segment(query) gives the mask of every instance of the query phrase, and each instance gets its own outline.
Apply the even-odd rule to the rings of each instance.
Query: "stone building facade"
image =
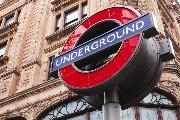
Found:
[[[124,120],[140,119],[145,120],[150,114],[150,120],[160,119],[161,120],[180,120],[180,40],[180,4],[175,0],[1,0],[0,3],[0,120],[53,120],[83,120],[87,119],[96,120],[101,120],[102,116],[101,111],[97,111],[86,103],[77,95],[71,92],[63,85],[61,80],[58,76],[56,71],[52,73],[49,72],[51,58],[59,55],[64,44],[70,34],[75,28],[79,24],[89,16],[103,9],[114,6],[123,5],[131,6],[138,10],[141,13],[154,12],[157,18],[158,23],[160,27],[160,35],[156,38],[161,39],[167,38],[171,40],[175,51],[175,59],[167,63],[166,64],[162,76],[155,89],[150,95],[152,99],[147,103],[145,99],[144,102],[138,104],[124,113]],[[74,110],[74,107],[75,101],[77,106],[82,106]]]

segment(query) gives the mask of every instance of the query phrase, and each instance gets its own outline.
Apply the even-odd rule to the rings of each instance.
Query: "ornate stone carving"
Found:
[[[177,81],[180,81],[174,78],[166,77],[168,78],[164,79],[163,78],[158,82],[157,87],[171,94],[175,97],[178,102],[180,102],[180,82]]]
[[[28,104],[27,104],[24,106],[18,107],[15,109],[11,111],[6,111],[6,113],[0,115],[0,119],[3,120],[4,118],[8,118],[13,115],[14,116],[20,116],[24,117],[28,120],[30,119],[33,120],[33,119],[36,120],[43,111],[55,104],[63,101],[66,99],[70,98],[71,97],[77,96],[77,95],[69,91],[64,91],[66,92],[61,92],[55,95],[51,96],[48,97],[48,98],[41,100],[38,101],[34,103]]]
[[[57,95],[55,95],[52,97],[47,98],[46,100],[40,101],[39,100],[36,104],[35,113],[34,119],[35,117],[37,119],[43,112],[43,111],[54,105],[67,99],[78,95],[74,93],[69,91],[64,91],[66,92],[61,92]],[[47,107],[44,107],[45,106]]]
[[[124,4],[124,1],[126,0],[110,0],[110,4],[113,5],[118,4],[122,4],[120,5]]]
[[[1,74],[0,73],[0,78],[6,77],[12,74],[16,74],[19,75],[20,74],[17,68],[13,68],[13,69],[7,71]]]
[[[30,96],[35,95],[48,90],[61,85],[62,84],[60,80],[55,80],[53,81],[48,81],[41,84],[25,90],[21,92],[16,93],[10,96],[3,99],[0,99],[0,105],[1,107],[5,105],[10,104],[16,101],[21,100]]]
[[[59,40],[64,36],[72,32],[78,24],[79,24],[83,21],[80,21],[68,27],[62,29],[46,37],[45,38],[49,44],[53,42],[51,41]]]
[[[3,66],[5,67],[0,68],[0,72],[1,74],[7,70],[7,66]]]
[[[7,89],[10,83],[8,80],[5,80],[1,79],[0,82],[0,96],[5,96],[3,95],[7,94]]]
[[[17,22],[14,22],[11,24],[0,29],[0,39],[2,39],[16,32],[17,30],[17,29],[19,22],[15,21]]]
[[[1,10],[6,7],[9,6],[9,5],[19,1],[20,0],[6,0],[1,4],[0,5],[0,10]]]
[[[52,12],[60,10],[61,8],[70,4],[78,0],[55,0],[52,2],[51,3],[53,6],[54,7],[50,10],[54,11]]]
[[[45,49],[44,48],[45,53],[46,53],[56,50],[58,48],[62,47],[64,45],[65,41],[61,41],[57,43]]]
[[[42,64],[41,60],[37,59],[33,60],[32,60],[28,62],[24,65],[23,64],[22,69],[29,67],[35,64],[38,64],[40,67]]]

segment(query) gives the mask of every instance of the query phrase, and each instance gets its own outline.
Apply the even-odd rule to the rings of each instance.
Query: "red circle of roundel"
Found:
[[[65,83],[69,88],[76,89],[89,89],[95,87],[97,87],[105,83],[112,78],[115,74],[123,69],[132,57],[138,47],[140,40],[141,35],[137,35],[123,42],[119,51],[117,54],[108,64],[101,68],[95,71],[91,72],[85,73],[78,71],[71,65],[68,66],[59,70],[59,73],[61,77]],[[113,8],[108,8],[101,11],[91,16],[75,29],[75,30],[70,36],[65,44],[64,48],[63,48],[62,52],[64,52],[74,48],[76,44],[76,43],[84,32],[95,24],[101,21],[108,20],[115,20],[121,23],[122,24],[124,24],[138,17],[137,13],[133,12],[135,11],[126,7],[111,7]]]

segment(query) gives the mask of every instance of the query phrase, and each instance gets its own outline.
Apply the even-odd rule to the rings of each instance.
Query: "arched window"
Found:
[[[178,120],[178,106],[175,101],[171,98],[166,96],[168,96],[169,95],[160,94],[156,92],[152,92],[144,98],[137,106],[124,110],[123,113],[122,118],[123,116],[123,120]]]
[[[129,108],[125,110],[123,110],[122,115],[122,120],[178,120],[178,105],[173,101],[174,100],[165,96],[167,95],[160,94],[156,92],[153,92],[151,93],[143,99],[144,100],[137,105],[137,106]],[[44,114],[42,115],[40,120],[102,120],[102,112],[97,110],[96,110],[87,103],[86,102],[84,99],[75,99],[61,104],[48,111]]]
[[[145,119],[150,120],[178,120],[178,106],[175,101],[166,94],[165,96],[165,94],[161,94],[154,92],[151,93],[143,99],[143,100],[139,105],[139,110],[140,118],[143,120]]]
[[[57,107],[53,107],[55,108],[50,110],[42,116],[40,120],[101,120],[102,118],[102,112],[100,111],[95,110],[95,109],[88,104],[84,99],[76,99],[69,101],[56,106]]]

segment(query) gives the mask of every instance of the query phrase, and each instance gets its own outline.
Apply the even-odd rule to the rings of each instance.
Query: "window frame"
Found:
[[[76,5],[76,6],[66,11],[64,11],[64,28],[68,27],[78,22],[79,20],[79,6]],[[73,11],[77,12],[77,18],[75,18],[70,21],[66,23],[66,17],[68,13],[75,12]]]
[[[1,55],[0,53],[0,59],[1,59],[6,55],[7,47],[7,41],[0,43],[0,52],[2,47],[4,48],[4,53]]]
[[[0,26],[0,34],[2,30],[3,32],[3,29],[5,29],[15,24],[16,23],[18,23],[20,14],[21,13],[21,9],[19,8],[15,10],[10,12],[11,13],[9,13],[5,15],[0,18],[1,21]],[[12,22],[9,24],[7,24],[7,21],[9,17],[12,17]]]
[[[4,26],[8,26],[14,23],[15,21],[14,22],[15,13],[11,14],[5,17],[5,21]],[[8,20],[10,20],[10,23],[8,23]]]
[[[88,18],[87,17],[88,15],[88,4],[86,0],[85,2],[81,3],[82,9],[82,11],[81,15],[82,19]],[[83,8],[86,7],[86,11],[87,13],[85,15],[84,13],[84,9]]]
[[[61,11],[56,12],[54,16],[56,17],[54,17],[55,19],[54,32],[58,32],[57,31],[65,29],[70,27],[76,25],[76,23],[78,23],[82,20],[86,19],[88,15],[88,4],[87,0],[82,0],[84,1],[73,3],[75,4],[70,5],[70,7],[64,7],[64,9],[61,9]],[[68,13],[69,12],[74,11],[72,10],[77,10],[77,18],[75,18],[70,21],[66,23],[66,16]],[[87,7],[87,13],[83,15],[83,6],[86,5]],[[60,23],[61,24],[57,25],[57,19],[60,15]]]
[[[62,27],[60,23],[61,23],[61,15],[59,14],[60,15],[56,15],[55,30],[56,31],[57,31],[61,29]]]
[[[47,58],[49,58],[48,61],[49,61],[49,71],[48,71],[48,78],[47,78],[47,81],[52,81],[53,80],[59,79],[58,70],[53,72],[50,71],[50,67],[51,67],[51,62],[53,58],[55,57],[55,55],[53,55]],[[54,77],[54,73],[56,77]],[[57,75],[57,76],[56,75]],[[57,78],[56,77],[57,77]]]
[[[131,109],[132,109],[134,113],[132,114],[135,116],[133,116],[136,120],[140,120],[141,119],[141,115],[140,111],[147,108],[147,109],[150,108],[149,110],[155,110],[156,112],[156,116],[158,120],[161,120],[163,117],[163,111],[166,110],[171,110],[169,111],[174,110],[171,112],[175,112],[174,114],[178,120],[179,115],[178,117],[178,111],[177,112],[176,108],[178,109],[178,106],[174,106],[174,109],[159,107],[160,106],[156,106],[152,107],[149,103],[146,107],[146,104],[142,104],[140,103],[136,105],[135,106],[130,108]],[[77,100],[82,99],[83,98],[76,96],[78,97],[75,97],[69,98],[64,101],[57,104],[49,108],[45,111],[43,113],[39,118],[39,120],[41,120],[41,119],[46,117],[46,113],[47,114],[56,109],[60,106],[66,104],[70,103]],[[84,114],[86,114],[88,119],[86,120],[90,120],[90,113],[94,111],[95,111],[97,110],[91,107],[88,107],[87,109],[78,113],[73,113],[67,116],[65,116],[58,118],[52,119],[55,120],[62,120],[72,118],[83,115]],[[171,99],[168,94],[164,94],[160,92],[157,92],[153,91],[156,93],[164,96],[168,98],[168,100],[172,101],[173,104],[177,104],[175,100],[174,102],[174,99]]]

